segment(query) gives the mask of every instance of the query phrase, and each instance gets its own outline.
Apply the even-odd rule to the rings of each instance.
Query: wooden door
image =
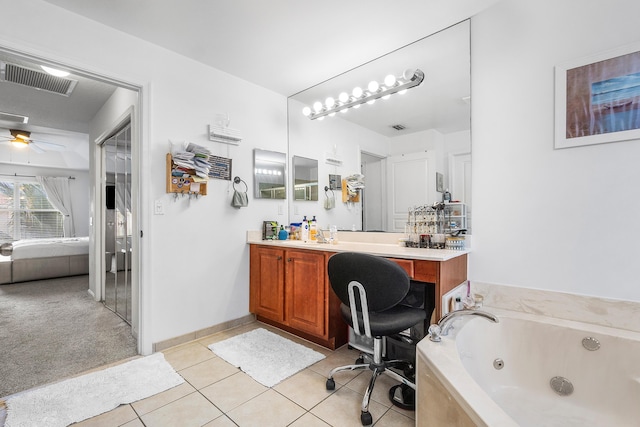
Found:
[[[250,256],[250,311],[255,314],[275,321],[282,322],[284,321],[284,249],[270,248],[251,245]]]
[[[326,264],[324,252],[288,250],[286,254],[286,323],[292,328],[321,337],[325,335],[326,279]]]

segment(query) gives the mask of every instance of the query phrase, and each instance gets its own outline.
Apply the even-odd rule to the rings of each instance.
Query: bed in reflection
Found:
[[[3,244],[0,252],[2,256],[0,260],[0,284],[15,283],[37,280],[89,274],[89,237],[75,237],[69,238],[31,239],[19,240],[9,244]]]

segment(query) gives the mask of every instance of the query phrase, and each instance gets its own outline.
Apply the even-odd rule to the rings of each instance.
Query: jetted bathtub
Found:
[[[492,323],[478,316],[465,316],[456,321],[453,328],[438,344],[426,338],[419,343],[417,349],[418,368],[417,426],[553,427],[558,426],[602,427],[640,426],[640,333],[583,323],[496,309],[484,309],[499,317],[499,323]]]

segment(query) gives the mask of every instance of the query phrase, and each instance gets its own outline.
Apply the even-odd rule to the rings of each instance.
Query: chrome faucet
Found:
[[[436,324],[432,324],[429,328],[429,339],[434,342],[441,342],[441,336],[446,336],[451,328],[454,321],[460,317],[467,316],[480,316],[495,323],[499,323],[499,319],[494,315],[484,311],[472,309],[462,309],[460,310],[452,311],[444,315]]]

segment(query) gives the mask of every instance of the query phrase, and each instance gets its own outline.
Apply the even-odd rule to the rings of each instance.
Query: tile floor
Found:
[[[345,372],[335,375],[336,390],[331,392],[325,390],[326,376],[333,367],[354,363],[359,353],[344,346],[333,352],[261,323],[252,323],[162,351],[166,359],[186,380],[182,385],[146,399],[127,405],[122,405],[114,410],[74,425],[84,427],[119,427],[184,427],[195,426],[218,427],[236,426],[283,427],[314,427],[318,426],[351,427],[360,427],[360,409],[363,393],[369,381],[369,371]],[[219,358],[206,347],[210,344],[260,327],[270,330],[325,354],[326,358],[271,388],[265,387],[238,369]],[[388,390],[396,383],[383,374],[377,379],[369,408],[376,427],[415,426],[415,413],[392,406],[388,398]]]

